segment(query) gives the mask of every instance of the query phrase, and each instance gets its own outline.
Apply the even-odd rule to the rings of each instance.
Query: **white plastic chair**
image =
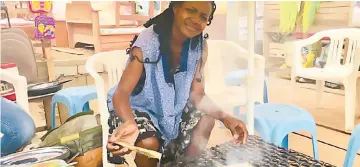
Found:
[[[356,82],[358,77],[358,71],[360,63],[360,56],[359,52],[360,44],[360,29],[354,28],[346,28],[342,29],[337,29],[321,31],[306,39],[293,42],[292,45],[291,52],[293,52],[292,61],[292,69],[291,78],[293,87],[295,89],[296,77],[302,77],[316,80],[317,98],[317,104],[321,104],[324,81],[339,82],[343,83],[345,87],[345,130],[349,131],[353,130],[355,118],[356,96]],[[326,64],[324,68],[303,68],[301,62],[301,48],[314,43],[325,37],[329,37],[331,41]],[[341,64],[343,46],[345,39],[349,39],[349,43],[346,58],[343,64]]]
[[[12,84],[15,90],[16,98],[16,103],[20,105],[29,115],[33,118],[30,112],[28,99],[27,88],[27,82],[26,77],[20,75],[15,72],[7,70],[1,69],[0,70],[1,80],[9,83]]]
[[[103,142],[102,152],[103,160],[103,166],[115,166],[107,162],[107,151],[106,146],[108,141],[109,131],[108,120],[109,116],[108,109],[106,101],[107,101],[107,91],[114,86],[120,81],[124,68],[125,68],[128,57],[125,50],[114,50],[116,51],[102,52],[98,53],[91,56],[87,61],[85,67],[87,71],[94,79],[97,90],[98,102],[98,110],[100,113],[100,117],[102,126]],[[108,85],[109,86],[105,87],[105,83],[103,79],[96,70],[97,65],[103,65],[108,73]]]
[[[254,54],[254,72],[252,78],[253,84],[247,86],[247,79],[249,79],[248,67],[249,55],[248,51],[231,41],[217,40],[208,40],[208,58],[205,68],[205,92],[211,99],[215,99],[217,105],[221,105],[221,109],[227,113],[233,111],[235,106],[243,105],[245,104],[252,105],[254,104],[248,104],[249,100],[264,103],[264,84],[265,60],[263,56]],[[254,134],[254,108],[250,106],[246,106],[247,120],[247,124],[250,134]],[[234,86],[227,86],[225,82],[225,77],[229,77],[229,73],[231,75],[230,79]],[[245,87],[246,89],[239,88],[240,85]],[[226,78],[227,82],[230,78]]]
[[[247,69],[248,54],[247,50],[235,43],[230,41],[220,40],[207,40],[208,48],[208,56],[207,61],[205,67],[205,90],[208,95],[214,95],[222,93],[228,91],[233,91],[230,86],[226,86],[224,78],[231,72],[236,70]],[[259,102],[263,102],[263,98],[265,73],[265,60],[263,56],[255,54],[255,63],[254,70],[255,82],[254,80],[255,85],[251,85],[254,91],[254,100]],[[237,104],[238,106],[240,101],[236,93],[237,99]],[[248,74],[245,74],[243,79],[246,80]]]

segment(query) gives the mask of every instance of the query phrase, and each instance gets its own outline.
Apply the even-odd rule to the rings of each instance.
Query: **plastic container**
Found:
[[[1,69],[8,70],[15,73],[15,74],[19,74],[19,72],[16,64],[14,63],[1,63]]]

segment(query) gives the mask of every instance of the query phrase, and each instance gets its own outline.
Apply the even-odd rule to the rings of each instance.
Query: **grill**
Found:
[[[254,167],[333,167],[335,166],[321,161],[318,161],[307,155],[297,152],[293,150],[288,150],[265,142],[256,136],[249,136],[247,143],[244,145],[234,145],[230,142],[218,145],[205,150],[200,157],[189,159],[185,159],[178,161],[174,162],[171,166],[176,167],[224,167],[238,164],[242,164],[247,163]]]

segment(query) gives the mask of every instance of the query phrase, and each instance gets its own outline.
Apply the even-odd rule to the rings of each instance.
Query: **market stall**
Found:
[[[294,2],[294,5],[284,2],[267,1],[264,5],[264,33],[263,50],[264,56],[277,57],[283,57],[290,61],[289,55],[286,55],[286,47],[284,43],[291,40],[306,38],[310,35],[323,30],[360,26],[356,23],[353,13],[355,9],[356,13],[358,9],[355,5],[355,2],[349,1],[324,1],[318,2],[320,6],[316,9],[304,9],[304,3],[300,3]],[[281,29],[281,22],[290,26],[294,23],[294,29],[288,30]],[[283,16],[292,14],[295,20],[284,20]],[[309,24],[305,23],[305,19],[303,19],[303,15],[308,17],[310,20]],[[284,13],[281,13],[281,5],[284,5]],[[286,6],[292,9],[292,11],[285,11]],[[286,65],[291,66],[291,63],[287,61]],[[305,25],[309,28],[304,29]],[[312,3],[316,5],[314,0]]]

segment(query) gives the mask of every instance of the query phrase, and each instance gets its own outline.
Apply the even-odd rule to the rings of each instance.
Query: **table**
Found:
[[[37,101],[41,100],[43,102],[45,115],[46,121],[46,126],[38,127],[36,128],[36,132],[42,132],[40,131],[50,130],[51,128],[51,102],[52,98],[55,93],[50,93],[52,94],[47,94],[39,96],[35,96],[31,97],[28,98],[29,102]]]
[[[52,93],[43,95],[30,97],[28,98],[29,102],[37,101],[41,100],[42,101],[44,106],[44,110],[46,121],[46,125],[44,126],[38,127],[36,128],[36,132],[39,132],[47,130],[51,130],[51,107],[51,103],[53,95],[55,95],[56,92]],[[60,121],[63,123],[68,116],[67,112],[67,107],[63,104],[58,104],[57,106],[60,116]]]
[[[255,167],[292,167],[333,167],[335,166],[321,161],[318,161],[307,155],[298,152],[293,150],[287,150],[271,144],[265,142],[258,137],[251,135],[248,139],[247,143],[243,145],[236,146],[229,142],[218,145],[205,150],[200,157],[190,160],[182,160],[174,162],[171,166],[174,167],[180,166],[193,167],[225,167],[229,165],[248,163]]]

